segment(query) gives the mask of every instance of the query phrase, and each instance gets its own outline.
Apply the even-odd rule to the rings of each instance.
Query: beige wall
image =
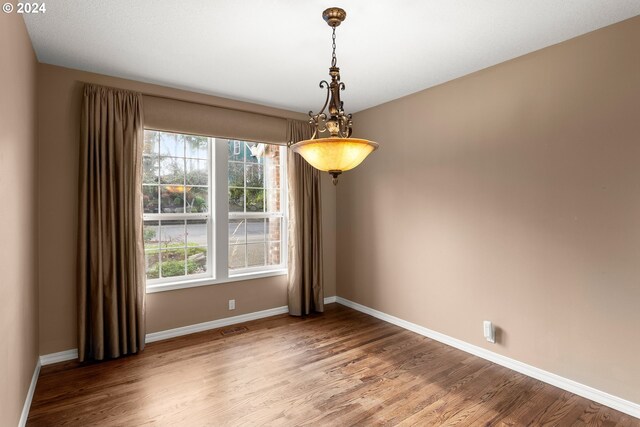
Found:
[[[78,157],[81,95],[83,82],[95,83],[213,105],[292,118],[305,119],[305,115],[226,99],[49,65],[39,64],[39,101],[40,162],[39,201],[42,208],[39,218],[39,257],[42,274],[39,281],[40,301],[40,352],[44,354],[76,348],[76,300],[75,269]],[[147,332],[154,332],[271,308],[286,305],[286,276],[276,277],[157,293],[147,295]],[[331,187],[330,180],[325,180],[323,187],[325,217],[324,236],[328,248],[335,248],[335,190]],[[335,251],[328,253],[334,258],[325,263],[326,296],[335,295]],[[236,298],[236,311],[227,311],[227,300]]]
[[[337,291],[340,296],[638,403],[640,401],[640,16],[615,25],[354,115],[357,135],[378,141],[382,146],[363,165],[341,177],[337,192],[338,248]],[[489,344],[482,337],[482,320],[491,320],[503,330],[499,344]]]
[[[0,18],[0,186],[3,196],[0,214],[0,425],[14,426],[18,423],[38,357],[37,244],[37,156],[36,59],[21,15],[1,13]]]

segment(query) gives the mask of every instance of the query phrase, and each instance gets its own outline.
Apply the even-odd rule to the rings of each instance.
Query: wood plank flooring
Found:
[[[639,420],[484,360],[337,304],[330,304],[324,314],[301,319],[283,315],[242,324],[245,328],[225,334],[219,329],[149,344],[141,355],[95,364],[63,363],[42,368],[28,420],[28,426],[232,426],[253,425],[298,426],[400,425],[409,426],[640,426]]]

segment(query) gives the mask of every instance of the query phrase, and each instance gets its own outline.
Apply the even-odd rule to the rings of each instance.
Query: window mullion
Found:
[[[215,246],[216,262],[215,270],[217,279],[227,279],[229,275],[228,271],[229,237],[228,223],[229,219],[228,186],[228,141],[224,139],[216,139],[213,139],[213,151],[214,172],[213,176],[215,180],[213,185],[215,190],[215,209],[212,211],[215,216],[215,239],[212,241]]]
[[[189,241],[189,240],[187,232],[187,220],[184,220],[183,227],[184,242],[183,246],[184,256],[184,275],[187,276],[188,274],[188,257],[187,259],[188,253],[187,249]],[[186,191],[184,194],[184,199],[183,201],[186,207]]]

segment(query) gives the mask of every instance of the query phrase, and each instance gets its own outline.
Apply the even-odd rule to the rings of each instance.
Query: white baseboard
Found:
[[[282,306],[274,308],[256,312],[201,323],[162,331],[146,334],[145,342],[148,343],[194,333],[218,328],[235,324],[283,314],[288,312],[288,306]],[[40,362],[42,366],[77,359],[78,355],[77,349],[72,349],[64,351],[40,356]],[[324,304],[336,303],[336,296],[324,298]]]
[[[145,342],[148,343],[171,338],[218,328],[231,325],[273,316],[281,314],[288,313],[288,306],[274,308],[260,311],[206,322],[153,333],[146,334]]]
[[[149,343],[161,340],[222,327],[244,322],[272,316],[289,312],[287,306],[283,306],[275,308],[236,316],[235,316],[173,329],[146,334],[144,342]],[[40,362],[42,366],[48,365],[65,361],[74,360],[78,358],[78,349],[71,349],[64,351],[40,356]]]
[[[421,335],[451,346],[541,381],[625,413],[640,419],[640,404],[635,403],[546,371],[460,340],[407,321],[338,296],[336,302]]]
[[[329,297],[325,297],[324,300],[324,304],[327,304],[336,303],[336,296],[331,296]]]
[[[49,354],[40,356],[40,364],[43,366],[49,365],[65,361],[74,360],[78,358],[78,351],[79,350],[75,349],[68,350]]]
[[[273,316],[281,314],[288,313],[288,306],[283,306],[275,308],[226,318],[225,318],[193,325],[147,334],[144,342],[148,343],[204,331],[249,321]],[[336,303],[336,296],[324,298],[324,304]]]
[[[34,395],[41,366],[40,358],[36,363],[36,364],[29,388],[26,396],[18,426],[21,427],[27,426],[26,425],[32,401]]]

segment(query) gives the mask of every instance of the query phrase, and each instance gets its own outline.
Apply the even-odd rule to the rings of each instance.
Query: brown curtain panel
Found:
[[[86,84],[82,106],[81,143],[80,154],[78,253],[77,273],[78,291],[78,347],[80,360],[101,360],[138,352],[143,349],[145,336],[145,287],[142,218],[141,169],[143,142],[142,96],[138,93]]]
[[[313,312],[322,312],[324,296],[323,287],[323,270],[321,228],[321,201],[320,172],[309,164],[298,154],[288,149],[289,218],[288,290],[288,305],[290,314],[298,316],[309,314]],[[312,137],[312,129],[308,123],[300,121],[289,120],[287,139],[291,144]]]

